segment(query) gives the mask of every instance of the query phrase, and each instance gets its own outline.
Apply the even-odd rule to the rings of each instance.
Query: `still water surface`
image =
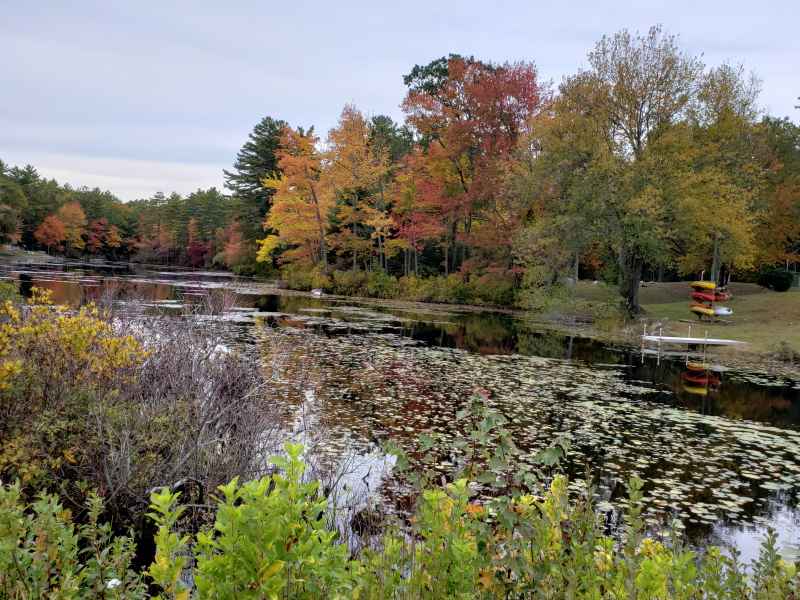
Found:
[[[402,306],[286,293],[269,286],[225,274],[167,270],[116,264],[7,264],[0,264],[0,277],[16,281],[24,295],[34,287],[50,288],[56,301],[77,304],[112,294],[119,306],[142,297],[156,311],[181,314],[215,288],[233,291],[235,300],[215,322],[224,324],[227,340],[254,347],[269,361],[271,352],[282,353],[283,379],[303,382],[300,392],[280,397],[314,414],[316,426],[328,430],[333,450],[346,447],[372,453],[388,439],[414,453],[422,432],[455,437],[454,415],[478,389],[489,395],[489,403],[507,417],[518,445],[533,454],[561,434],[571,441],[567,467],[577,491],[588,469],[594,477],[601,509],[611,510],[624,495],[624,482],[635,473],[646,481],[646,514],[652,523],[679,518],[691,539],[735,544],[746,558],[752,557],[767,525],[778,529],[782,551],[788,556],[800,556],[800,512],[796,509],[800,480],[800,383],[736,371],[724,371],[709,387],[686,380],[683,362],[643,358],[637,349],[611,346],[581,336],[543,331],[524,319],[498,312],[470,312],[428,305]],[[368,472],[373,491],[390,503],[395,496],[390,477],[381,482]],[[454,460],[446,447],[436,449],[443,473]],[[283,343],[274,342],[277,330]]]

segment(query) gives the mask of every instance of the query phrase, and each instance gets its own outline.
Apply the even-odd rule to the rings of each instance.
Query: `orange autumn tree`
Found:
[[[372,145],[369,124],[361,112],[352,105],[346,105],[340,117],[338,126],[329,132],[324,179],[327,187],[333,190],[338,200],[336,215],[340,228],[332,239],[337,250],[351,254],[353,269],[356,269],[359,256],[372,256],[376,242],[379,266],[384,267],[386,240],[390,233],[392,222],[388,215],[383,185],[390,168],[388,148]]]
[[[111,252],[112,258],[116,256],[117,250],[123,245],[123,240],[119,230],[116,226],[112,224],[108,228],[106,235],[105,242],[107,247]]]
[[[328,248],[326,238],[329,223],[328,215],[333,205],[333,195],[329,186],[323,179],[323,155],[317,148],[318,139],[310,128],[307,132],[286,127],[282,133],[280,146],[277,152],[280,173],[265,178],[264,185],[275,191],[272,207],[264,224],[265,229],[275,232],[259,242],[260,246],[257,256],[259,262],[269,261],[273,251],[282,246],[288,248],[281,257],[284,261],[320,264],[325,271],[328,266]]]
[[[85,246],[85,242],[83,237],[86,232],[87,219],[83,210],[78,202],[69,202],[61,207],[57,213],[59,219],[64,225],[65,238],[64,242],[65,250],[83,250]]]
[[[232,268],[240,264],[245,257],[246,253],[246,243],[242,231],[241,225],[236,221],[232,221],[223,229],[217,230],[217,245],[220,250],[219,256],[226,267]]]
[[[54,248],[58,249],[64,241],[66,236],[64,223],[55,215],[49,215],[44,220],[37,228],[33,234],[38,243],[45,247],[48,253]]]

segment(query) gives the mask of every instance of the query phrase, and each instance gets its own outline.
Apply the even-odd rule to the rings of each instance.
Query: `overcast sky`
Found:
[[[182,193],[223,184],[222,169],[229,167],[254,124],[267,114],[296,125],[313,125],[323,134],[335,123],[343,105],[350,101],[369,114],[388,114],[401,120],[402,76],[413,66],[453,52],[493,61],[533,60],[543,78],[555,81],[585,65],[586,54],[600,36],[623,28],[644,31],[657,22],[679,37],[684,49],[703,55],[707,65],[741,61],[763,79],[762,105],[770,114],[798,119],[800,111],[793,109],[800,91],[800,12],[797,0],[728,1],[517,1],[315,1],[248,2],[195,0],[190,2],[87,0],[73,2],[0,0],[0,159],[13,165],[34,164],[43,175],[76,185],[100,186],[126,200],[174,190]]]

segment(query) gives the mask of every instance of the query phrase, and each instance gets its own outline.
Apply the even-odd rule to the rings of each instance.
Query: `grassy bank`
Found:
[[[646,283],[639,292],[643,312],[642,318],[651,326],[662,327],[664,335],[686,335],[691,324],[692,335],[727,338],[748,342],[742,350],[726,351],[726,357],[741,365],[762,369],[797,372],[800,361],[800,290],[795,289],[785,292],[775,292],[754,284],[733,282],[730,287],[733,298],[723,304],[733,309],[733,315],[717,322],[700,321],[688,310],[690,290],[686,282]],[[577,299],[593,303],[613,303],[619,300],[613,287],[589,282],[579,282],[576,294]],[[595,329],[590,333],[594,336],[635,341],[642,332],[642,321],[637,321],[606,332]]]

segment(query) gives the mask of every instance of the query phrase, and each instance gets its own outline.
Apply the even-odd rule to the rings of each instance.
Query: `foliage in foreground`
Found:
[[[603,534],[589,498],[570,503],[565,476],[556,476],[544,496],[519,495],[478,503],[466,478],[423,492],[409,532],[387,531],[376,548],[352,557],[326,525],[327,501],[320,495],[318,483],[303,480],[302,446],[286,445],[286,456],[273,459],[280,473],[240,485],[236,480],[220,488],[214,525],[194,536],[179,534],[176,527],[182,512],[177,495],[165,490],[152,494],[152,516],[158,524],[156,559],[147,572],[162,598],[329,598],[631,598],[643,599],[744,598],[780,599],[797,598],[800,587],[796,566],[784,562],[777,553],[774,532],[765,539],[760,556],[747,575],[738,561],[711,547],[700,556],[674,541],[663,543],[644,536],[640,514],[641,482],[633,479],[621,542]],[[91,498],[89,525],[77,528],[55,498],[46,496],[28,507],[21,501],[18,485],[0,488],[0,598],[37,598],[147,597],[144,575],[131,572],[132,540],[127,537],[112,537],[107,526],[98,525],[99,500]],[[191,579],[184,575],[192,567]]]
[[[24,306],[19,298],[0,303],[0,481],[19,481],[24,500],[29,501],[42,492],[56,493],[70,510],[82,513],[89,490],[95,489],[103,498],[105,510],[117,527],[133,524],[143,516],[149,501],[149,490],[189,478],[210,490],[238,475],[253,478],[262,472],[255,469],[257,455],[269,456],[273,449],[270,432],[278,425],[271,406],[260,394],[262,382],[256,361],[235,352],[217,352],[218,341],[177,319],[166,321],[110,314],[91,304],[77,310],[51,305],[46,293],[36,290],[32,302]]]

